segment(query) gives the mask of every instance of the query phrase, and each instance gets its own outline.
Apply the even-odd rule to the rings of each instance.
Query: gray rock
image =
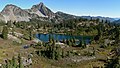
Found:
[[[47,17],[54,17],[56,15],[48,8],[41,2],[42,3],[36,4],[38,5],[33,5],[31,9],[28,11],[32,11],[31,12],[36,14],[40,16]]]
[[[4,21],[5,20],[3,15],[0,13],[0,21]]]
[[[28,20],[32,17],[30,17],[30,13],[29,13],[26,11],[22,9],[21,8],[11,4],[8,5],[7,4],[3,10],[2,10],[1,14],[3,15],[4,19],[6,22],[9,21],[30,21]]]

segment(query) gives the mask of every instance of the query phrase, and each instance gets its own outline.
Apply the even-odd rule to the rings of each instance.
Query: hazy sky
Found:
[[[34,5],[37,4],[41,2],[42,2],[49,8],[53,11],[56,12],[56,11],[60,11],[71,14],[77,15],[79,16],[83,15],[90,16],[88,15],[94,16],[98,16],[113,17],[119,17],[120,19],[120,0],[0,0],[0,10],[2,10],[5,6],[5,5],[9,4],[13,4],[18,6],[24,9],[31,8],[33,4]]]

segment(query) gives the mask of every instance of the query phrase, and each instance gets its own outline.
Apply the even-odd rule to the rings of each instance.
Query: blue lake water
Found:
[[[87,43],[85,44],[89,44],[91,39],[91,36],[73,36],[69,35],[55,34],[36,34],[36,38],[37,38],[42,41],[47,42],[49,41],[49,38],[50,36],[53,37],[54,40],[58,40],[59,41],[71,39],[73,38],[79,40],[83,40]],[[79,41],[76,42],[79,43]]]

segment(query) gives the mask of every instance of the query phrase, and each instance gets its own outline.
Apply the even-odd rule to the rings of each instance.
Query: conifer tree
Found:
[[[2,35],[3,39],[7,39],[8,35],[8,30],[7,26],[4,26],[3,28]]]
[[[21,56],[19,53],[18,57],[18,61],[19,65],[18,66],[19,68],[23,68]]]

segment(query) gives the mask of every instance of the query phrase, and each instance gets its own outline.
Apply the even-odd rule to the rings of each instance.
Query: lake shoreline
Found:
[[[50,33],[46,34],[38,33],[40,34],[35,34],[35,37],[40,40],[44,42],[48,42],[51,36],[54,40],[60,41],[67,40],[79,40],[79,41],[77,41],[77,45],[78,43],[79,45],[80,41],[84,41],[87,43],[85,44],[90,44],[91,40],[93,37],[89,36],[80,36],[68,35],[58,34],[54,34]]]

